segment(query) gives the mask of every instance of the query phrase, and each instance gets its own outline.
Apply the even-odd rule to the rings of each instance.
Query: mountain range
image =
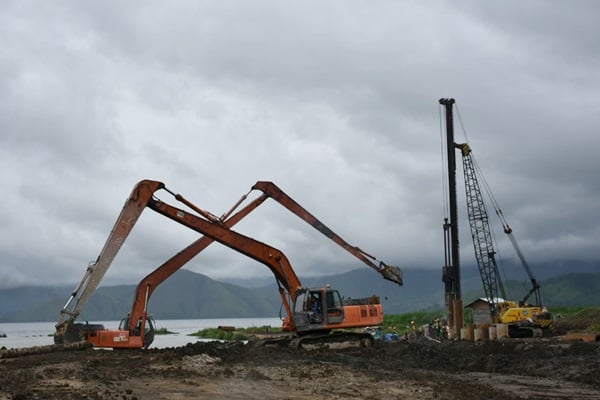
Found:
[[[263,280],[239,280],[224,282],[182,268],[156,289],[149,301],[148,310],[158,319],[232,318],[239,317],[276,317],[282,312],[281,301],[275,281],[265,285]],[[330,284],[346,298],[376,295],[380,296],[385,312],[391,314],[423,310],[444,309],[443,285],[441,281],[441,270],[404,269],[404,287],[382,279],[380,275],[366,267],[341,274],[303,279],[303,284],[308,287],[316,287]],[[563,262],[536,268],[536,276],[541,285],[544,304],[550,307],[584,305],[600,305],[600,263]],[[72,291],[73,287],[40,287],[27,286],[0,290],[0,322],[29,322],[56,321],[61,309]],[[101,321],[122,319],[131,308],[136,285],[101,286],[92,297],[80,316],[78,320]],[[461,285],[465,304],[483,295],[481,280],[477,268],[472,266],[461,269]],[[504,281],[510,293],[514,293],[514,299],[519,300],[531,287],[527,276],[520,272],[521,277]],[[505,268],[507,276],[517,276],[517,266],[508,264]]]

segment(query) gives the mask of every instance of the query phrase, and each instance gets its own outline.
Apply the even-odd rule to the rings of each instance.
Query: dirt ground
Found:
[[[112,351],[88,349],[26,355],[0,359],[0,399],[237,399],[467,399],[600,399],[600,343],[566,342],[558,338],[478,342],[450,341],[438,343],[424,339],[403,342],[379,343],[372,347],[298,349],[287,347],[268,347],[240,343],[198,342],[180,348]]]

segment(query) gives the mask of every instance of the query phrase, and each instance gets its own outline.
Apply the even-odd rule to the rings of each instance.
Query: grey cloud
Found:
[[[436,268],[442,264],[442,168],[438,98],[450,96],[457,98],[459,140],[463,140],[460,121],[494,191],[528,253],[535,262],[551,258],[597,259],[598,180],[597,137],[599,77],[595,2],[508,2],[498,4],[464,1],[449,3],[386,2],[374,5],[360,2],[263,2],[250,6],[228,1],[167,4],[160,2],[47,3],[10,2],[0,18],[0,32],[6,44],[0,53],[0,177],[7,188],[0,216],[6,227],[0,234],[0,271],[4,284],[78,281],[88,261],[95,259],[134,183],[145,178],[160,180],[209,211],[223,214],[256,180],[273,180],[346,239],[392,264]],[[318,265],[328,265],[328,272],[356,267],[354,260],[275,204],[265,204],[238,226],[242,232],[281,248],[304,276],[322,273]],[[108,282],[134,282],[198,236],[146,211],[106,278]],[[247,268],[246,259],[216,244],[192,262],[190,268],[216,277],[268,273],[261,268]],[[466,260],[470,257],[466,221],[461,231]]]

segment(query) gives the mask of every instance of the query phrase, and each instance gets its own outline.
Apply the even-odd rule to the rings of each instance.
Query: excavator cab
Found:
[[[298,290],[293,309],[293,320],[296,327],[299,332],[306,331],[312,331],[322,329],[329,329],[328,326],[341,323],[344,319],[344,309],[341,297],[338,291],[328,287],[322,288],[302,289]]]
[[[142,316],[140,317],[134,329],[133,333],[130,332],[130,335],[136,337],[140,337],[143,328],[143,348],[148,348],[152,343],[154,339],[155,333],[155,328],[156,324],[152,316],[147,316],[144,323]],[[130,318],[129,313],[128,316],[121,320],[119,326],[119,330],[124,332],[129,330]]]

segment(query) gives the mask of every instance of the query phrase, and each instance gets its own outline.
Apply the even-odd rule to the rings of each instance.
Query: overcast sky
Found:
[[[89,261],[96,259],[131,189],[140,179],[156,179],[217,216],[229,209],[258,180],[272,180],[349,242],[387,262],[406,268],[440,268],[443,263],[443,171],[439,97],[454,97],[471,148],[530,262],[564,259],[594,260],[600,258],[599,156],[600,142],[600,3],[595,1],[529,1],[494,2],[468,1],[175,1],[99,1],[4,1],[0,15],[0,174],[3,187],[0,239],[0,287],[79,282]],[[283,250],[301,277],[358,269],[362,264],[271,200],[237,226],[239,231]],[[198,236],[147,209],[106,276],[105,283],[135,283]],[[269,270],[216,243],[192,261],[188,268],[215,278],[269,276]],[[462,173],[459,167],[462,261],[474,260],[464,209]],[[456,141],[465,141],[457,115]]]

